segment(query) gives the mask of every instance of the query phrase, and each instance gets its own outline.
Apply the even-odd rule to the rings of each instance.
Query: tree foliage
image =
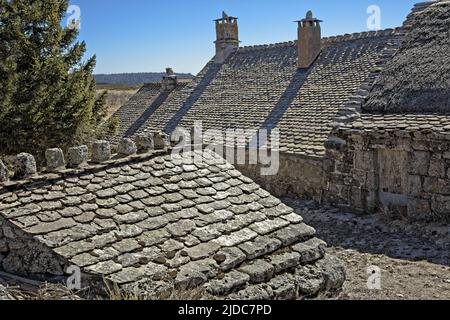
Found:
[[[46,148],[57,147],[66,147],[83,142],[95,135],[98,128],[106,115],[105,94],[98,96],[95,90],[95,81],[92,74],[96,63],[96,56],[83,60],[86,49],[86,43],[77,41],[78,32],[76,28],[64,27],[62,23],[68,7],[68,0],[0,0],[0,154],[12,154],[24,151],[42,155]]]

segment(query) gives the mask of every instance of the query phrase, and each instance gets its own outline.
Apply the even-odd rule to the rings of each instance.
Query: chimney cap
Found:
[[[216,21],[216,22],[228,20],[229,21],[235,19],[233,20],[238,20],[238,18],[237,17],[229,16],[224,10],[222,13],[222,18],[216,19],[212,21]]]
[[[323,21],[313,17],[313,13],[310,9],[306,14],[305,18],[301,20],[295,21],[296,23],[305,22],[323,22]]]
[[[174,74],[174,72],[172,68],[168,67],[166,69],[166,75],[169,76],[173,76]]]

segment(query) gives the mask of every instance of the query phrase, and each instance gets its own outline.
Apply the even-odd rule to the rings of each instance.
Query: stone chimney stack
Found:
[[[222,18],[215,20],[216,26],[216,36],[217,40],[215,41],[216,49],[216,54],[214,59],[217,64],[223,63],[228,57],[232,53],[236,51],[239,47],[239,43],[238,28],[237,18],[229,16],[223,11]]]
[[[319,55],[322,49],[321,44],[321,28],[320,23],[323,21],[313,18],[313,14],[312,11],[307,11],[306,18],[296,22],[298,23],[298,68],[309,68]]]
[[[163,78],[162,85],[162,90],[165,91],[171,91],[175,89],[177,85],[178,80],[172,69],[173,68],[166,68],[166,74]]]

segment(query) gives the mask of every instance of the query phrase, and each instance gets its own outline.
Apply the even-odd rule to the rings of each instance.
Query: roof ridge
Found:
[[[106,148],[108,151],[106,157],[103,153],[103,159],[96,161],[93,159],[88,160],[88,146],[82,146],[71,148],[79,152],[82,147],[85,151],[83,156],[77,155],[84,158],[80,164],[69,167],[70,160],[66,163],[62,149],[49,149],[46,151],[52,151],[53,158],[47,161],[47,168],[38,169],[33,155],[25,153],[20,154],[15,157],[7,157],[2,160],[10,160],[4,163],[0,158],[0,170],[3,166],[7,170],[5,163],[15,167],[11,170],[15,173],[26,171],[24,175],[15,179],[10,180],[10,172],[6,172],[5,175],[0,177],[0,191],[7,189],[16,188],[33,183],[55,181],[68,177],[78,176],[112,168],[117,166],[147,160],[159,156],[171,155],[172,147],[169,139],[163,132],[150,133],[155,142],[152,148],[144,140],[144,146],[147,149],[143,149],[139,142],[148,137],[136,137],[134,141],[128,138],[122,138],[124,148],[129,148],[126,154],[120,154],[120,145],[118,154],[111,154],[111,143],[103,140],[94,141],[92,149],[92,154],[96,153],[95,144],[99,144],[97,153],[104,152]],[[50,161],[61,161],[60,167],[53,169],[49,168]],[[157,144],[156,139],[159,139]]]
[[[366,31],[350,33],[348,34],[325,37],[322,38],[322,44],[327,44],[339,42],[355,40],[359,39],[376,37],[389,36],[397,33],[402,28],[397,26],[396,28],[388,28],[375,31]],[[262,49],[268,49],[275,48],[288,47],[296,44],[297,40],[281,42],[265,44],[251,45],[244,46],[239,48],[239,51],[255,50]]]

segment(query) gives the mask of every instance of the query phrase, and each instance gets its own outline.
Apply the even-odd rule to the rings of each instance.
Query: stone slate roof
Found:
[[[442,86],[449,86],[448,71],[437,80],[434,76],[424,75],[435,67],[423,65],[423,53],[436,46],[436,41],[445,42],[443,35],[449,32],[448,28],[440,33],[432,35],[433,28],[441,29],[440,23],[436,23],[436,15],[441,15],[442,21],[448,18],[448,2],[442,1],[417,3],[399,31],[399,39],[387,48],[386,58],[381,63],[378,75],[368,81],[365,86],[352,100],[348,107],[347,119],[337,119],[334,133],[338,132],[348,134],[355,132],[372,132],[387,133],[401,130],[406,135],[431,135],[437,139],[448,139],[450,132],[450,114],[444,110],[450,106],[449,102],[450,96],[448,89],[442,91]],[[436,52],[430,53],[426,60],[436,66],[445,63],[447,58],[439,55],[440,50],[438,47]],[[436,88],[434,97],[430,96],[431,91],[426,86]],[[423,48],[417,48],[418,42],[422,41]],[[416,86],[415,93],[411,91],[412,86]],[[399,100],[404,99],[404,104],[398,104]],[[403,79],[401,85],[398,79]],[[411,55],[418,58],[411,59]],[[409,72],[410,76],[404,76]],[[423,28],[424,23],[427,27]],[[422,74],[418,74],[419,70]]]
[[[416,138],[421,136],[441,140],[450,140],[450,117],[445,115],[435,114],[427,114],[423,115],[417,114],[363,114],[357,120],[342,125],[335,129],[335,134],[344,135],[350,135],[354,133],[361,134],[369,134],[373,133],[388,134],[396,134],[405,137],[411,136]]]
[[[155,151],[148,154],[133,156],[96,165],[33,177],[29,180],[8,182],[0,186],[0,266],[8,272],[29,277],[50,279],[63,276],[65,266],[75,265],[80,267],[87,283],[101,283],[105,277],[127,289],[157,296],[176,288],[189,288],[204,285],[210,295],[242,299],[267,298],[292,298],[340,288],[345,276],[339,261],[325,255],[325,243],[315,237],[315,230],[303,223],[302,218],[212,152],[198,151],[202,161],[195,164],[185,158],[169,156],[165,151]]]
[[[164,102],[170,99],[174,93],[183,88],[186,84],[186,82],[179,82],[176,89],[172,92],[162,92],[162,83],[148,83],[141,87],[141,88],[128,102],[111,116],[119,119],[119,130],[114,137],[108,137],[111,141],[118,142],[123,137],[132,136],[137,130],[146,120],[148,116]]]
[[[395,30],[385,30],[377,32],[367,32],[323,39],[324,49],[322,54],[309,70],[297,70],[297,47],[295,42],[241,48],[222,65],[209,62],[193,81],[158,108],[141,127],[138,132],[146,130],[172,132],[178,125],[190,128],[195,120],[202,120],[204,129],[215,129],[238,128],[242,129],[279,128],[281,132],[281,151],[310,155],[323,155],[324,151],[323,143],[330,133],[332,120],[341,106],[354,95],[376,65],[386,45],[395,37]]]
[[[415,113],[419,114],[432,113],[450,114],[450,1],[434,3],[416,14],[411,16],[408,23],[409,32],[406,36],[400,49],[390,62],[388,62],[369,95],[367,103],[363,108],[364,112],[393,113]]]

